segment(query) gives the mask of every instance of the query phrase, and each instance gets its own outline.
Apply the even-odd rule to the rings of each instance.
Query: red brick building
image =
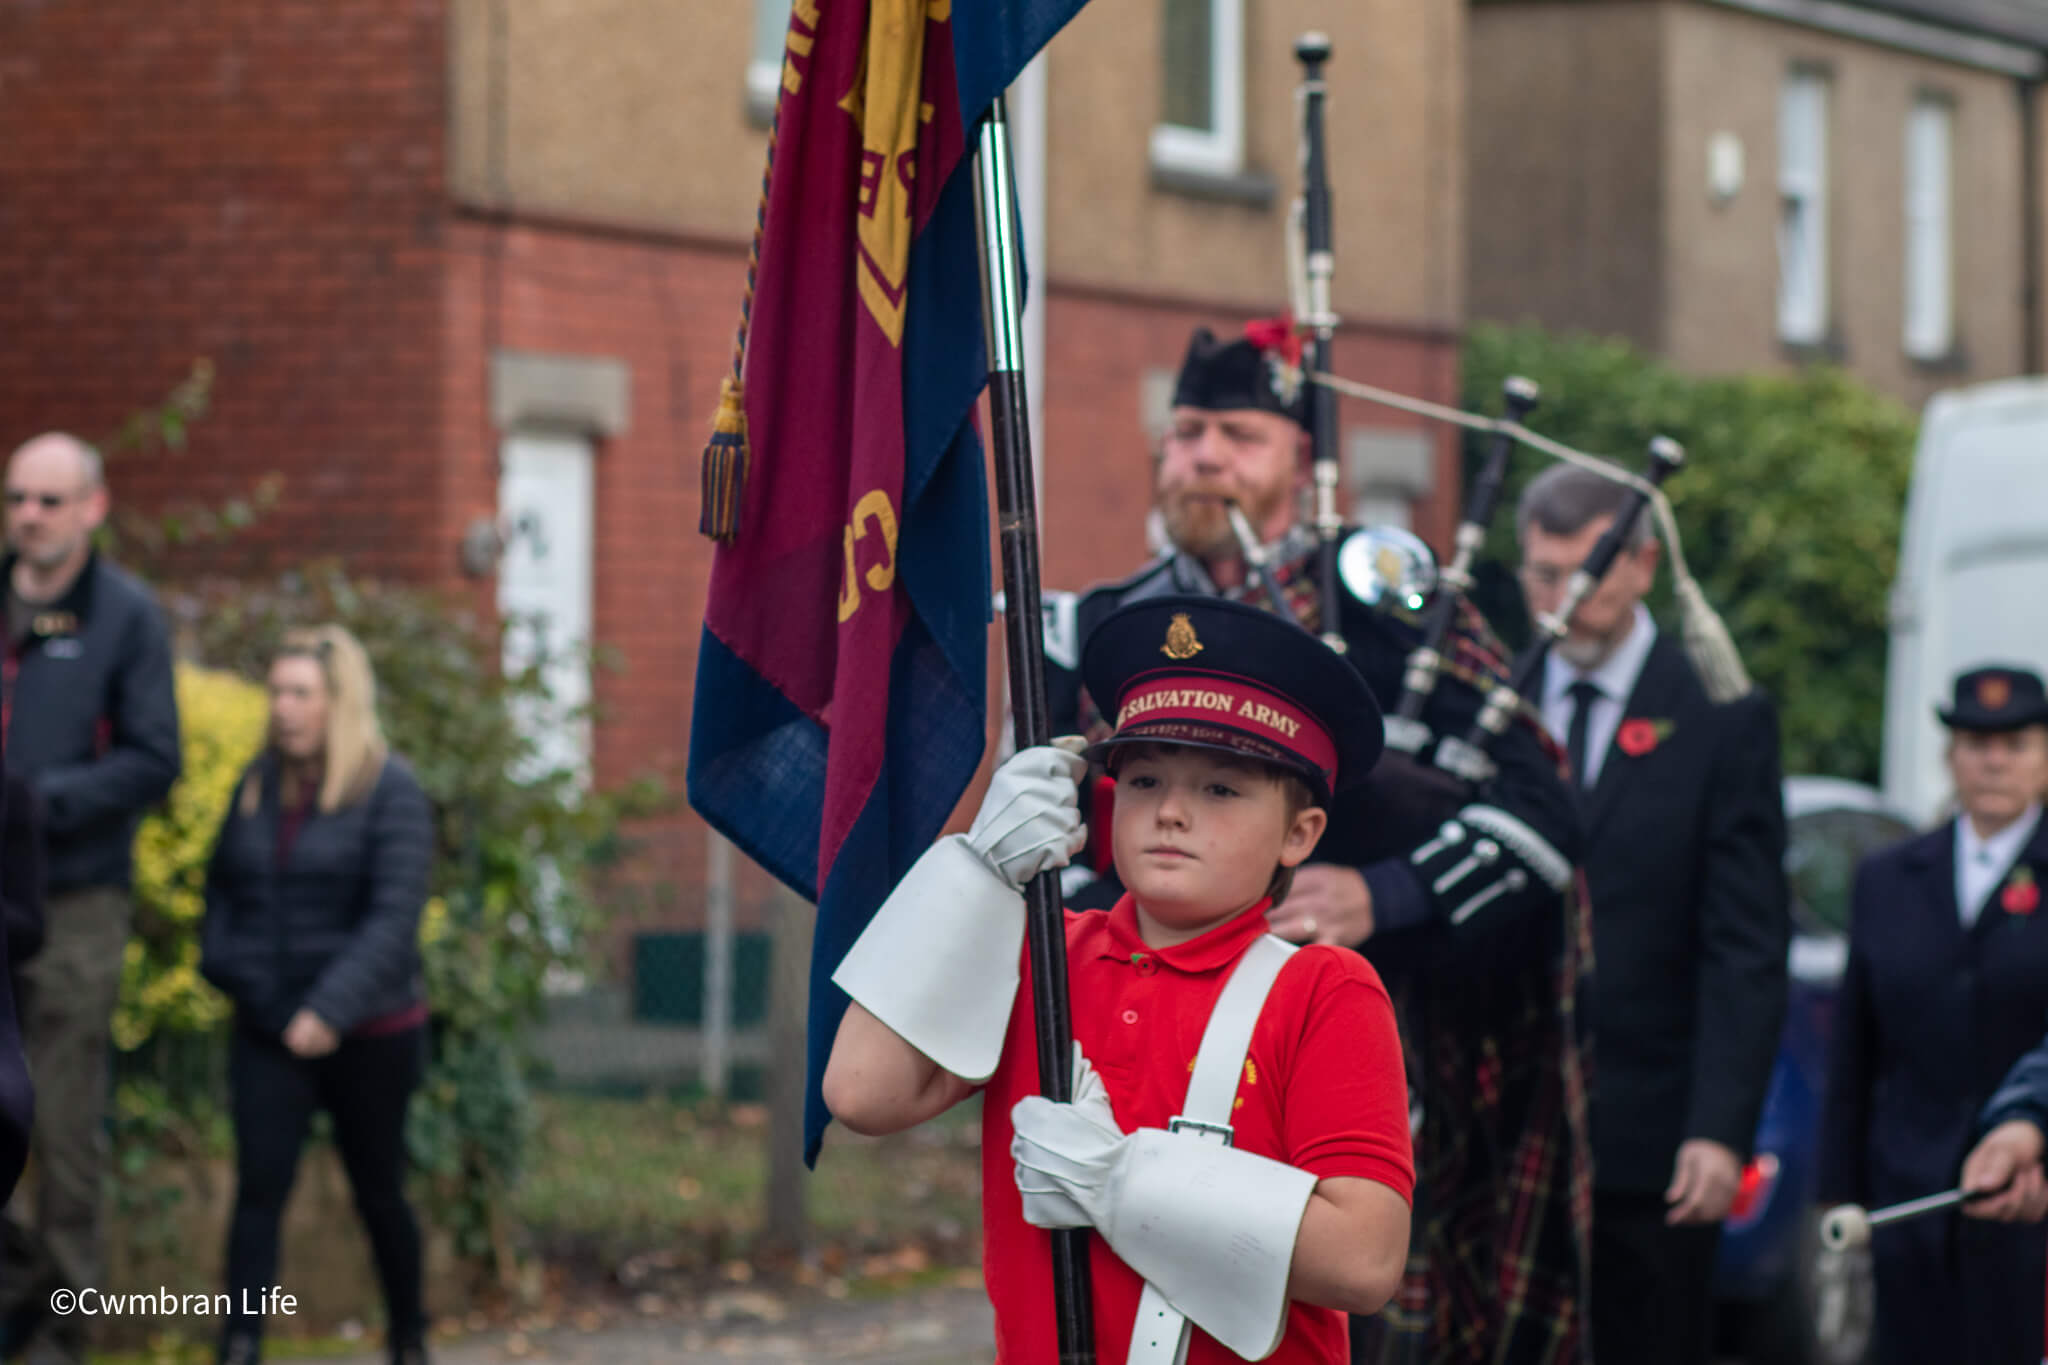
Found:
[[[646,0],[193,0],[171,17],[153,0],[0,1],[0,444],[55,426],[98,435],[164,392],[202,356],[216,367],[212,405],[183,454],[115,466],[116,499],[135,505],[232,496],[272,471],[286,478],[279,506],[207,568],[247,569],[339,554],[354,571],[437,585],[488,606],[567,603],[626,665],[593,681],[605,718],[590,741],[599,783],[654,763],[681,768],[709,550],[697,527],[698,459],[730,348],[763,152],[762,92],[772,88],[784,0],[682,5]],[[1128,571],[1142,559],[1150,432],[1189,329],[1279,311],[1281,226],[1295,177],[1292,36],[1317,22],[1333,28],[1342,368],[1414,394],[1450,398],[1461,309],[1463,9],[1437,6],[1096,0],[1051,49],[1040,110],[1045,146],[1043,482],[1047,584],[1069,588]],[[1415,526],[1441,543],[1453,519],[1454,441],[1387,413],[1346,407],[1355,495],[1414,508]],[[705,877],[705,829],[682,813],[654,831],[652,875],[692,919]],[[512,531],[501,557],[486,554],[494,525]]]

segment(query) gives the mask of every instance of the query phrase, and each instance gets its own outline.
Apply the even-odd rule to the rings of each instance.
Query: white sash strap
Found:
[[[1220,993],[1205,1029],[1181,1114],[1169,1122],[1169,1131],[1190,1133],[1202,1139],[1229,1145],[1233,1134],[1231,1118],[1252,1035],[1274,981],[1297,947],[1267,933],[1248,948]],[[1126,1365],[1184,1365],[1190,1333],[1186,1319],[1148,1282],[1141,1295]]]

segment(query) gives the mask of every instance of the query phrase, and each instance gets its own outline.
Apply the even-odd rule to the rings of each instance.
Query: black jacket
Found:
[[[1652,1193],[1668,1187],[1678,1146],[1690,1138],[1709,1138],[1747,1157],[1770,1079],[1786,1003],[1789,919],[1778,729],[1774,705],[1760,690],[1723,706],[1709,700],[1679,645],[1659,634],[1624,708],[1622,724],[1643,719],[1659,737],[1647,751],[1630,754],[1618,740],[1608,746],[1594,789],[1583,799],[1584,861],[1594,925],[1591,1025],[1594,1039],[1593,1132],[1597,1186],[1606,1190]]]
[[[0,805],[0,921],[9,967],[18,975],[22,966],[40,950],[45,934],[46,859],[43,847],[40,801],[32,786],[11,772],[4,779],[4,805]]]
[[[13,984],[20,963],[10,958],[18,939],[11,922],[6,933],[0,935],[0,1204],[6,1203],[25,1165],[33,1119],[33,1095],[22,1043]],[[14,853],[13,825],[16,820],[33,817],[17,810],[22,785],[11,774],[0,778],[0,824],[7,824],[9,837],[0,849],[0,856]],[[21,874],[11,855],[0,869],[11,882]],[[37,936],[39,941],[40,920],[38,903]]]
[[[167,794],[182,770],[170,643],[164,619],[149,591],[124,570],[95,554],[67,595],[38,613],[34,629],[14,654],[18,670],[9,704],[6,742],[9,769],[29,779],[42,799],[48,854],[47,879],[52,892],[91,886],[128,886],[132,876],[131,847],[144,813]],[[0,561],[0,574],[12,573],[13,557]]]
[[[2002,904],[2002,886],[1994,889],[1969,929],[1962,925],[1955,899],[1954,821],[1872,856],[1858,869],[1852,894],[1850,953],[1833,1019],[1827,1113],[1821,1155],[1821,1194],[1831,1201],[1888,1202],[1951,1187],[1979,1130],[1979,1117],[2015,1067],[2040,1044],[2048,1013],[2048,910],[2036,907],[2014,914]],[[2043,819],[2018,859],[2037,887],[2048,878],[2048,819]],[[2003,1096],[2002,1107],[2024,1111],[2024,1086]]]
[[[435,844],[431,806],[408,765],[395,755],[388,759],[368,796],[329,814],[313,810],[302,823],[281,867],[276,858],[280,817],[278,764],[266,753],[243,776],[260,783],[261,799],[255,815],[243,815],[238,785],[210,860],[202,934],[201,974],[234,1001],[245,1024],[263,1033],[280,1034],[296,1010],[306,1007],[344,1036],[365,1022],[415,1004],[423,995],[417,926],[427,895]]]

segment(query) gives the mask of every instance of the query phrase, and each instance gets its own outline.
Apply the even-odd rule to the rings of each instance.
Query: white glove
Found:
[[[1020,886],[1040,869],[1063,866],[1085,838],[1078,814],[1077,782],[1086,764],[1072,749],[1040,746],[1017,753],[998,768],[971,833],[943,838],[922,856],[890,894],[832,975],[835,983],[889,1028],[942,1068],[973,1083],[987,1080],[996,1069],[1018,987],[1025,914]]]
[[[1020,889],[1038,873],[1065,866],[1086,840],[1078,803],[1079,784],[1086,774],[1088,765],[1079,752],[1085,741],[1069,736],[1050,745],[1037,746],[1018,752],[998,767],[966,839],[1012,887]]]
[[[1042,1227],[1092,1226],[1120,1258],[1165,1297],[1172,1307],[1242,1358],[1260,1360],[1276,1349],[1285,1326],[1286,1290],[1296,1235],[1317,1178],[1305,1171],[1188,1133],[1143,1127],[1126,1136],[1118,1128],[1100,1081],[1081,1058],[1071,1104],[1030,1096],[1014,1106],[1012,1152],[1026,1220]]]

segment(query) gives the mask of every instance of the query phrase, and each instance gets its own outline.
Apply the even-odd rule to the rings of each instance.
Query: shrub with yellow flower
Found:
[[[264,689],[232,673],[180,663],[175,676],[184,773],[165,802],[144,821],[134,847],[136,930],[125,951],[123,988],[113,1023],[113,1038],[122,1049],[135,1049],[157,1032],[202,1032],[226,1017],[229,1005],[198,976],[198,926],[204,910],[204,885],[209,854],[241,773],[263,744],[268,706]]]

